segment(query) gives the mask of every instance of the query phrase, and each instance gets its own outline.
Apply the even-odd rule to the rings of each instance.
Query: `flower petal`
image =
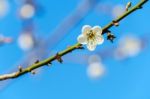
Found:
[[[95,49],[97,44],[96,41],[90,40],[89,39],[87,43],[87,47],[90,51],[94,51]]]
[[[84,25],[82,28],[82,33],[85,34],[93,28],[89,25]]]
[[[87,44],[87,37],[85,35],[81,34],[82,35],[79,35],[77,39],[80,44]]]
[[[93,32],[95,32],[97,34],[102,34],[102,28],[99,26],[95,26],[92,28]]]
[[[98,45],[102,44],[104,41],[104,39],[102,35],[99,34],[95,36],[96,41]]]

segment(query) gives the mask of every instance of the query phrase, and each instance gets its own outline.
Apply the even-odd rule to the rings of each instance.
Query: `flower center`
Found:
[[[90,30],[88,34],[88,39],[94,39],[95,37],[95,32],[94,34],[93,30]]]

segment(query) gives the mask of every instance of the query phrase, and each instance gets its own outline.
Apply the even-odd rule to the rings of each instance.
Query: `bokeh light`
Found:
[[[9,5],[8,0],[0,0],[0,18],[2,18],[7,15],[8,11],[9,13],[9,7],[10,9]]]
[[[21,49],[25,51],[32,49],[34,45],[34,41],[30,33],[26,32],[28,33],[21,33],[21,34],[18,39],[18,44]]]
[[[20,14],[21,18],[27,19],[32,18],[35,14],[35,9],[33,5],[29,4],[25,4],[21,7],[20,11]]]

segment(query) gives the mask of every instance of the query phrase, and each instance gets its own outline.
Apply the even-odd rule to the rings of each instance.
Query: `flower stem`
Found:
[[[57,54],[57,55],[52,56],[42,61],[40,61],[36,63],[32,64],[34,65],[28,66],[28,67],[23,69],[23,68],[20,67],[18,70],[18,71],[8,74],[6,74],[0,75],[0,81],[8,79],[11,79],[16,78],[25,74],[33,71],[33,70],[43,66],[51,64],[52,61],[57,60],[59,54],[59,58],[77,49],[83,49],[82,44],[76,43],[75,45],[71,46],[64,50],[58,53]],[[143,5],[149,0],[141,0],[139,3],[124,13],[119,17],[111,22],[102,29],[103,30],[103,34],[107,32],[109,28],[112,28],[110,27],[114,26],[114,21],[117,22],[121,21],[123,19],[130,14],[138,9],[141,9],[142,8],[142,4]]]

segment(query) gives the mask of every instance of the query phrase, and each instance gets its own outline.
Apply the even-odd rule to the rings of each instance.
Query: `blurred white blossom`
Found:
[[[115,6],[114,7],[112,10],[112,14],[114,18],[118,17],[119,16],[125,12],[125,6],[124,6],[120,4]]]
[[[99,45],[103,43],[104,41],[104,39],[102,35],[102,28],[99,26],[95,26],[92,28],[91,26],[87,25],[86,25],[82,27],[82,34],[77,37],[79,38],[77,38],[79,43],[83,44],[87,44],[87,48],[91,51],[94,51],[97,45]]]
[[[29,4],[26,4],[22,6],[20,10],[20,16],[23,18],[27,19],[32,18],[35,14],[35,9],[33,5]]]
[[[102,63],[99,55],[92,55],[90,56],[88,62],[89,60],[89,66],[87,68],[87,74],[89,78],[93,79],[97,79],[103,76],[105,72],[105,69],[103,64]]]
[[[30,48],[33,48],[34,44],[34,41],[30,33],[23,33],[19,36],[18,41],[19,46],[22,50],[26,50],[25,51],[32,49]]]
[[[99,78],[104,74],[105,70],[103,64],[102,64],[98,62],[96,62],[89,64],[89,65],[87,69],[87,75],[92,79],[98,79]]]
[[[0,0],[0,17],[2,18],[3,17],[8,13],[9,9],[9,5],[8,0]]]
[[[142,49],[142,42],[139,38],[132,36],[127,36],[123,37],[120,41],[119,45],[116,51],[115,52],[115,57],[118,59],[122,59],[135,56],[139,54],[139,53]]]
[[[89,64],[95,62],[100,62],[101,60],[100,56],[96,54],[92,55],[90,55],[89,59],[88,57],[88,62]]]

